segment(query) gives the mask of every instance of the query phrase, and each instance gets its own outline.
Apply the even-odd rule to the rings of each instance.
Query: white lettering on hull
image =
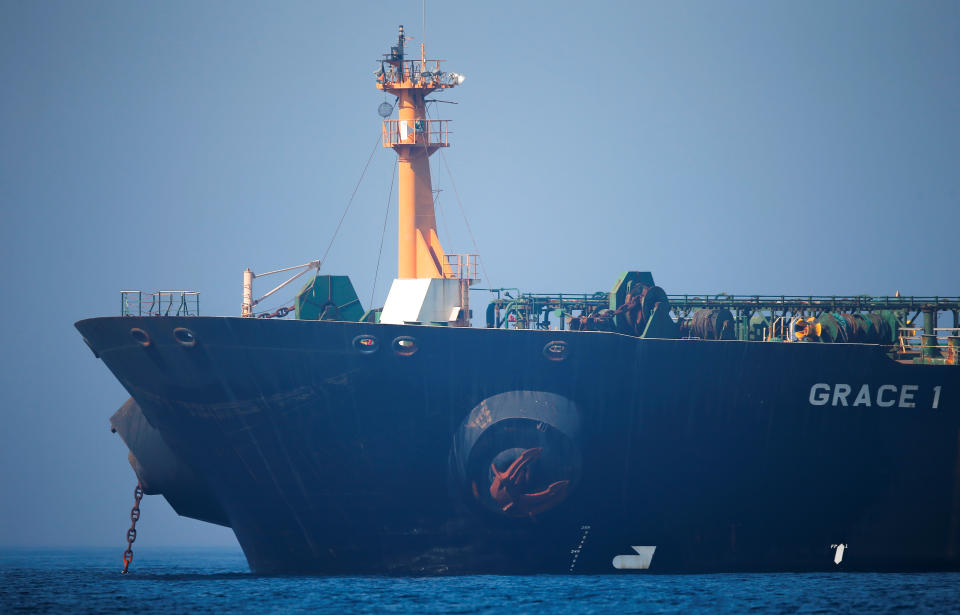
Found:
[[[892,407],[896,400],[884,400],[883,397],[884,392],[889,391],[896,393],[896,387],[893,385],[883,385],[879,387],[877,394],[877,405],[881,407]]]
[[[825,383],[817,383],[812,386],[810,391],[809,402],[811,405],[818,406],[824,405],[830,400],[830,393],[831,386]]]
[[[829,384],[825,383],[817,383],[811,386],[808,399],[810,405],[815,406],[852,407],[872,407],[889,408],[895,406],[901,408],[917,408],[917,399],[920,388],[918,384],[905,384],[901,385],[885,384],[876,387],[875,391],[871,390],[871,385],[865,384],[854,386],[844,383]],[[932,399],[931,408],[938,409],[942,386],[939,385],[931,388],[931,396],[927,399]]]

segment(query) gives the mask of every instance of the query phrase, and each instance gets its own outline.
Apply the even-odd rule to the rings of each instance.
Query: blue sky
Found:
[[[956,2],[428,2],[426,52],[468,78],[433,114],[454,121],[447,160],[492,284],[542,292],[590,292],[609,289],[620,270],[648,269],[669,293],[854,294],[960,294],[956,239],[960,224],[960,3]],[[423,39],[420,2],[4,2],[0,33],[0,248],[5,266],[0,393],[5,426],[0,441],[0,545],[122,545],[135,480],[122,444],[106,420],[127,396],[71,327],[79,318],[118,314],[120,289],[199,289],[204,315],[238,315],[243,268],[262,271],[305,262],[322,255],[380,132],[373,72],[402,22],[417,46]],[[351,277],[364,304],[381,305],[396,264],[396,205],[392,203],[378,284],[372,285],[395,154],[378,147],[324,268]],[[146,498],[138,544],[234,544],[230,532],[177,517],[162,500]],[[449,177],[435,162],[442,242],[449,253],[474,251]]]

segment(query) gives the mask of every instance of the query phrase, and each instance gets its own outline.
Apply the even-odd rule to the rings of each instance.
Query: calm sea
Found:
[[[597,576],[575,577],[564,576],[416,578],[358,577],[263,577],[250,574],[241,552],[224,549],[137,549],[133,575],[120,576],[120,549],[44,550],[0,550],[0,611],[7,613],[76,613],[80,612],[185,613],[193,612],[248,613],[622,613],[759,612],[820,613],[914,611],[941,613],[960,612],[960,574],[752,574]]]

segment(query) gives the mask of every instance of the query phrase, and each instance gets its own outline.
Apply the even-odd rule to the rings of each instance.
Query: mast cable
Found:
[[[441,148],[440,154],[453,188],[456,199],[475,250],[479,257],[480,252],[479,248],[471,228],[459,195],[455,182],[444,154]],[[490,279],[485,266],[485,261],[481,258],[480,265],[488,286],[490,285]]]
[[[439,199],[441,190],[439,186],[440,176],[440,170],[438,165],[436,177],[437,187],[434,203],[435,212],[438,212],[438,216],[444,232],[444,237],[452,237],[452,235],[449,231],[449,227],[447,221],[448,216],[444,211]]]
[[[399,156],[396,157],[391,176],[390,188],[388,194],[386,209],[378,256],[377,264],[371,290],[370,307],[372,309],[373,305],[377,279],[380,266],[385,235],[388,223],[390,207],[394,183],[397,173],[399,160]]]
[[[382,139],[382,134],[378,134],[377,138],[366,163],[363,168],[361,175],[356,184],[330,241],[322,257],[319,261],[317,267],[318,272],[323,264],[330,250],[347,214],[353,202],[360,185],[362,182],[372,159]]]
[[[359,187],[363,180],[383,135],[378,135],[377,139],[366,162],[335,230],[321,259],[302,265],[284,268],[262,274],[254,277],[261,277],[295,269],[304,268],[299,272],[292,276],[259,298],[251,302],[250,308],[254,307],[312,269],[320,270],[333,244],[358,191]]]
[[[453,188],[456,199],[475,250],[478,256],[481,254],[476,240],[471,228],[456,186],[455,182],[444,154],[441,148],[440,152],[443,163]],[[480,265],[488,286],[491,284],[489,276],[485,266],[485,260],[481,258]]]
[[[456,198],[460,210],[475,251],[479,258],[480,252],[478,245],[471,228],[461,200],[453,177],[448,164],[446,160],[443,148],[438,149]],[[486,269],[484,259],[480,259],[480,264],[487,286],[491,286],[490,279]],[[429,107],[424,108],[429,120],[430,116]]]
[[[436,215],[438,219],[438,224],[442,226],[445,237],[452,238],[447,221],[448,216],[444,213],[442,205],[439,200],[441,191],[440,186],[440,173],[439,162],[434,163],[428,155],[428,164],[432,165],[431,172],[431,179],[435,184],[436,191],[433,194],[433,204]],[[429,115],[427,111],[428,119],[432,119]],[[435,167],[436,174],[433,172]]]

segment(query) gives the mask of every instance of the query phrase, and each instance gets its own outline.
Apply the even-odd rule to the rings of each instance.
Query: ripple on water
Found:
[[[25,613],[50,612],[145,613],[216,611],[236,613],[292,612],[341,613],[540,613],[683,612],[788,612],[792,613],[885,612],[904,610],[938,612],[960,611],[960,573],[896,574],[746,574],[595,576],[477,576],[436,578],[255,576],[249,573],[241,552],[227,549],[139,549],[133,575],[119,576],[119,551],[104,549],[66,550],[11,550],[0,552],[0,612]]]

